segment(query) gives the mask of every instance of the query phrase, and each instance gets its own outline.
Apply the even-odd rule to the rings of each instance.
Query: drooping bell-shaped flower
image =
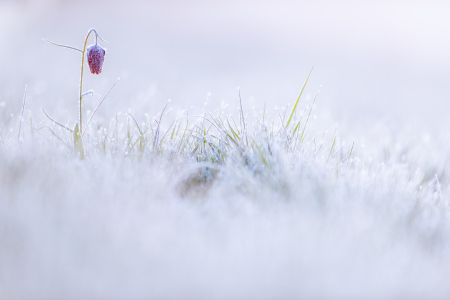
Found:
[[[105,55],[106,51],[102,47],[97,44],[94,44],[89,46],[86,50],[87,54],[87,58],[91,73],[95,74],[99,74],[101,73]]]

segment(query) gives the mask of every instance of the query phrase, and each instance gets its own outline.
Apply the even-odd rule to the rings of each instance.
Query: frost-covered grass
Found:
[[[63,128],[38,112],[3,119],[0,128],[0,295],[2,299],[305,299],[313,298],[346,299],[380,299],[447,298],[450,294],[450,229],[448,203],[448,171],[445,145],[424,152],[418,140],[379,134],[370,146],[344,142],[336,132],[318,130],[321,118],[313,122],[312,107],[302,107],[301,99],[297,107],[259,113],[245,112],[245,101],[236,115],[228,115],[222,110],[203,109],[197,115],[186,112],[176,119],[166,109],[154,116],[139,117],[121,113],[102,123],[95,120],[85,130],[82,149],[74,143],[73,123],[59,119],[70,130]]]

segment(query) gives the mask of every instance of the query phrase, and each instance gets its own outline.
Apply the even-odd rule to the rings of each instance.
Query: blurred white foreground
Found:
[[[35,299],[46,298],[69,299],[162,299],[218,299],[368,298],[379,299],[444,298],[449,295],[450,223],[448,204],[448,166],[442,164],[450,145],[447,139],[438,152],[423,153],[406,139],[369,149],[359,145],[353,150],[337,136],[314,137],[315,122],[308,126],[303,142],[299,133],[290,138],[300,115],[287,127],[263,128],[256,122],[247,123],[248,143],[239,125],[230,125],[236,133],[215,121],[233,119],[226,115],[204,114],[211,122],[195,116],[186,131],[182,122],[178,133],[166,135],[155,148],[154,143],[156,123],[151,119],[137,127],[129,115],[111,119],[109,128],[95,123],[83,140],[87,158],[81,161],[73,151],[72,135],[46,120],[47,127],[33,131],[24,122],[19,143],[17,118],[2,126],[3,137],[0,148],[0,296],[5,299]],[[161,132],[175,132],[162,122]]]

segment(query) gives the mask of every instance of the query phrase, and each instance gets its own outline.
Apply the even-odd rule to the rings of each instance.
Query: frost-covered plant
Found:
[[[80,81],[79,104],[79,132],[82,136],[83,129],[82,122],[82,99],[84,95],[89,93],[83,93],[82,87],[83,85],[83,78],[84,64],[85,54],[87,54],[88,61],[91,73],[96,74],[100,74],[102,70],[102,66],[104,61],[104,57],[106,52],[102,47],[98,45],[98,38],[104,41],[98,34],[95,29],[90,29],[87,34],[84,44],[83,50],[73,47],[52,42],[48,40],[44,39],[46,41],[54,45],[78,51],[82,53],[81,74]],[[92,32],[94,32],[96,37],[95,44],[91,45],[87,48],[86,47],[89,37]]]
[[[98,39],[104,40],[100,37],[95,29],[90,29],[87,34],[85,40],[84,45],[82,50],[77,48],[52,42],[45,39],[44,40],[54,45],[78,51],[82,53],[82,57],[80,81],[79,100],[79,123],[76,124],[73,130],[49,117],[47,113],[44,112],[46,116],[57,124],[74,133],[74,148],[81,158],[85,158],[82,138],[84,133],[83,132],[82,104],[83,96],[93,94],[93,90],[83,93],[83,75],[85,54],[86,54],[91,73],[96,74],[101,74],[104,58],[106,53],[105,49],[98,45]],[[93,31],[95,34],[95,44],[91,45],[86,48],[89,37]],[[99,107],[104,99],[99,103]],[[89,124],[90,119],[85,127]]]

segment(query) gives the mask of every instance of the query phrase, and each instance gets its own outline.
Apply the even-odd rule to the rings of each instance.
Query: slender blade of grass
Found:
[[[59,122],[52,118],[47,114],[43,108],[41,108],[44,113],[47,117],[48,118],[53,122],[63,128],[71,132],[73,132],[73,130]]]
[[[111,91],[115,86],[120,79],[119,77],[109,90],[103,98],[95,109],[93,113],[88,121],[87,125],[86,126],[85,131],[83,133],[83,137],[87,130],[89,125],[95,114],[104,101]],[[134,117],[133,118],[134,120]],[[137,123],[136,124],[137,126]],[[139,129],[139,126],[138,127]],[[140,132],[140,129],[139,130]]]
[[[287,122],[286,127],[288,127],[295,112],[299,101],[306,85],[314,68],[314,66],[313,66],[304,84],[296,102],[294,106]]]
[[[244,116],[242,102],[241,97],[240,90],[239,88],[239,93],[240,107],[242,120],[243,128],[243,132],[246,139],[246,144],[248,147],[248,139],[246,131],[245,121]]]
[[[43,40],[49,43],[57,46],[66,48],[78,51],[82,53],[84,52],[80,49],[73,47],[65,45],[55,43],[44,38],[43,39]]]

